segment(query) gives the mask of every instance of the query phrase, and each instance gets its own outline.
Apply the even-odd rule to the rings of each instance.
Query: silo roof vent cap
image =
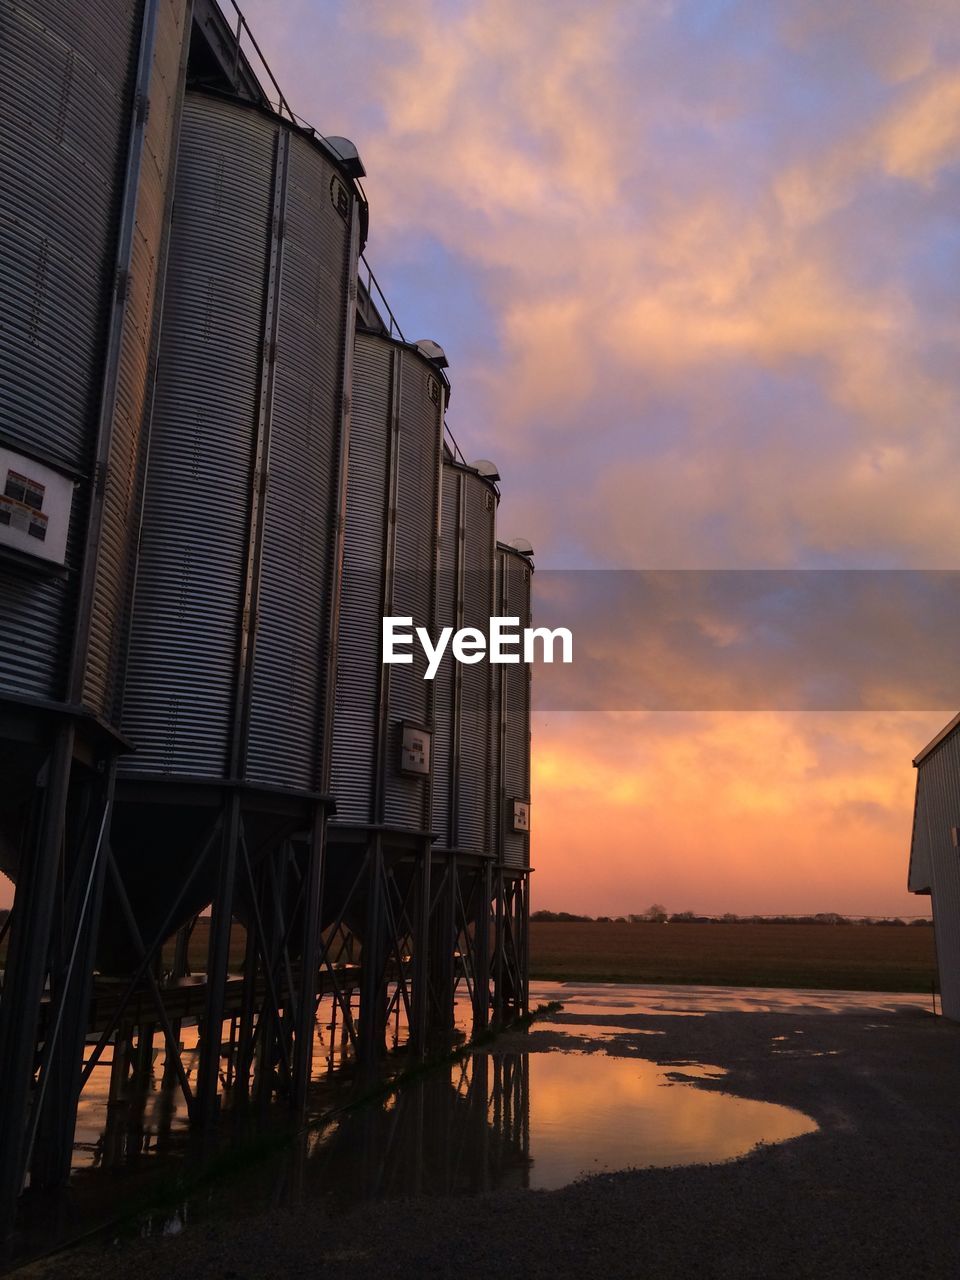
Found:
[[[479,459],[469,464],[471,468],[477,472],[483,477],[492,481],[499,481],[501,478],[496,464],[487,459]]]
[[[355,144],[349,139],[340,136],[324,137],[325,142],[341,162],[345,172],[350,178],[363,178],[366,172]]]
[[[510,541],[507,545],[520,554],[526,557],[533,556],[534,552],[532,544],[526,538],[518,537]]]
[[[435,341],[428,339],[421,339],[416,341],[415,345],[418,351],[428,360],[436,364],[441,369],[448,368],[448,361],[443,348]]]

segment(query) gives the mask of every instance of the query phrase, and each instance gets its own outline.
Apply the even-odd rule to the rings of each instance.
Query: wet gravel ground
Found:
[[[409,1278],[516,1277],[766,1277],[960,1277],[960,1026],[916,1009],[833,1013],[715,1012],[700,1017],[592,1014],[582,1022],[666,1033],[587,1044],[597,1050],[669,1062],[686,1059],[722,1066],[729,1074],[699,1086],[795,1107],[816,1119],[820,1131],[725,1164],[607,1173],[556,1191],[500,1191],[482,1195],[367,1202],[344,1212],[317,1201],[194,1226],[175,1237],[97,1244],[63,1254],[20,1274],[65,1277],[260,1280],[265,1277]],[[506,1035],[497,1045],[539,1052],[585,1046],[560,1032],[535,1030],[530,1036]]]

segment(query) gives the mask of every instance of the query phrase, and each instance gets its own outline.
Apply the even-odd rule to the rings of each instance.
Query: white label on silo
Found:
[[[527,833],[530,829],[530,807],[528,802],[515,799],[513,801],[513,812],[512,831],[520,833]]]
[[[401,772],[421,776],[430,774],[430,752],[431,736],[429,732],[418,726],[403,722],[401,738]]]
[[[74,482],[44,465],[0,446],[0,544],[59,565],[65,563],[67,535],[74,490]]]

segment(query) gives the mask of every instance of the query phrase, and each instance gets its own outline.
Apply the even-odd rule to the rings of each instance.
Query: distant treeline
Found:
[[[531,913],[530,919],[535,922],[556,923],[661,923],[734,924],[739,923],[762,924],[790,924],[870,926],[931,927],[932,921],[927,918],[876,917],[852,917],[830,912],[822,912],[810,915],[740,915],[733,913],[718,915],[706,915],[685,911],[668,914],[665,910],[651,908],[647,912],[615,917],[605,916],[594,917],[575,913],[540,910]]]

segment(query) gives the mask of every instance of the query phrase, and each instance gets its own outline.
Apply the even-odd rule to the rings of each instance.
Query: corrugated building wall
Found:
[[[916,758],[917,784],[908,886],[912,892],[931,895],[942,1008],[947,1017],[960,1021],[960,846],[960,734],[956,724],[939,737]]]

